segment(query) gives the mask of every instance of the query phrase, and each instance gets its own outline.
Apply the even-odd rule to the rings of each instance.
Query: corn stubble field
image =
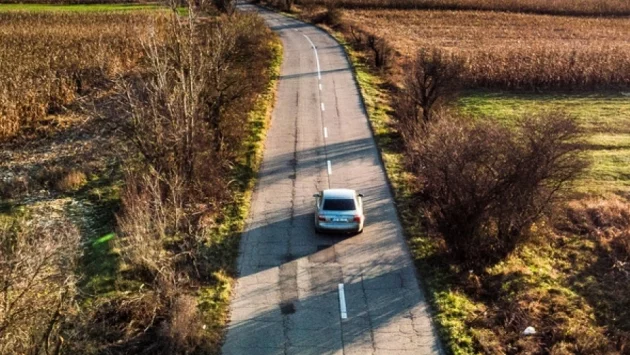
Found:
[[[630,86],[630,43],[627,39],[630,28],[630,22],[625,18],[582,18],[489,12],[388,10],[348,10],[343,12],[348,25],[374,33],[386,39],[397,53],[406,58],[413,56],[418,48],[437,47],[461,56],[466,62],[463,77],[468,87],[534,90],[538,88],[578,89],[621,88]]]
[[[542,0],[344,0],[336,4],[348,8],[369,8],[381,10],[386,9],[425,9],[448,10],[480,10],[525,13],[589,16],[597,15],[624,16],[630,15],[630,4],[624,0],[556,0],[552,1]],[[330,2],[323,0],[303,0],[299,3],[306,5],[325,5]]]
[[[191,7],[183,17],[181,9],[130,7],[123,12],[117,7],[66,7],[49,12],[44,8],[3,12],[0,4],[0,209],[0,323],[0,354],[5,354],[218,353],[226,316],[239,233],[243,223],[273,91],[271,81],[279,64],[279,46],[261,19],[249,14],[221,15],[209,7],[201,19]]]
[[[303,18],[324,24],[346,42],[357,67],[357,73],[397,199],[400,214],[422,281],[427,287],[447,351],[456,354],[628,354],[630,350],[630,223],[629,133],[630,115],[630,22],[627,17],[629,2],[609,1],[376,1],[346,0],[333,6],[317,1],[302,1],[298,11]],[[591,164],[563,191],[550,210],[529,227],[515,249],[496,263],[483,264],[457,259],[451,245],[435,226],[435,196],[427,196],[427,179],[438,178],[422,174],[422,149],[440,157],[444,150],[431,150],[430,144],[450,149],[470,149],[464,142],[457,148],[447,145],[449,134],[477,133],[466,124],[444,131],[434,127],[420,133],[419,143],[409,142],[410,132],[400,122],[399,96],[420,49],[432,54],[434,49],[462,67],[458,77],[459,95],[436,120],[457,116],[491,137],[506,127],[522,128],[522,117],[569,117],[580,127],[580,156]],[[485,163],[494,164],[509,154],[499,151],[476,168],[472,162],[466,169],[478,169],[480,177],[485,175]],[[478,150],[461,151],[473,160],[492,146],[479,137]],[[442,142],[430,143],[434,132],[444,135]],[[490,223],[486,232],[490,237],[500,225]],[[537,334],[528,337],[521,333],[531,325]],[[487,201],[470,202],[473,211]],[[497,251],[486,249],[482,252],[493,254]],[[443,170],[452,172],[446,163]]]
[[[86,13],[79,16],[69,14],[25,13],[0,13],[0,77],[0,139],[5,140],[18,135],[50,128],[45,126],[63,126],[65,119],[55,117],[67,111],[66,107],[76,102],[77,98],[87,95],[96,88],[102,88],[110,78],[129,71],[137,65],[142,53],[140,41],[156,19],[143,13],[123,14],[94,14]]]

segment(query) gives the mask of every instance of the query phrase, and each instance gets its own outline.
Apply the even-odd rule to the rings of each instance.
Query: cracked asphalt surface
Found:
[[[441,349],[403,237],[391,194],[352,71],[341,46],[329,35],[313,26],[252,5],[242,4],[240,10],[258,12],[280,36],[284,46],[284,56],[272,123],[267,136],[263,161],[245,232],[242,237],[238,264],[240,273],[231,305],[231,320],[222,350],[224,354],[441,354]],[[364,232],[358,235],[318,235],[313,231],[314,193],[325,188],[352,188],[364,194],[366,221]],[[341,319],[339,289],[340,282],[344,284],[347,318]]]

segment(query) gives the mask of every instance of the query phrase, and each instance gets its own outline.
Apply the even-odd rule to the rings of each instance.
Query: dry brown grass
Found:
[[[35,219],[18,219],[12,225],[0,224],[0,300],[0,354],[32,354],[57,353],[63,344],[60,330],[69,319],[67,315],[75,308],[76,284],[78,277],[75,273],[80,253],[80,234],[76,227],[68,220],[58,221]]]
[[[464,79],[467,86],[515,89],[552,88],[571,89],[616,88],[630,86],[630,43],[626,40],[630,29],[630,21],[623,19],[555,17],[547,16],[485,12],[436,11],[410,10],[345,10],[343,16],[347,24],[371,33],[375,33],[389,41],[399,55],[399,59],[411,58],[419,49],[437,47],[463,57],[467,61]]]
[[[65,111],[79,98],[93,93],[95,89],[106,87],[109,79],[116,75],[127,72],[136,66],[142,54],[140,40],[155,20],[157,13],[42,13],[10,12],[0,14],[0,115],[0,140],[10,138],[24,132],[47,131],[61,124],[54,116]]]
[[[87,177],[84,172],[75,169],[71,169],[70,171],[63,175],[59,181],[57,181],[56,186],[57,189],[64,192],[68,192],[73,191],[78,189],[87,183]]]
[[[347,8],[382,8],[405,9],[429,9],[452,10],[482,10],[512,12],[521,12],[543,14],[579,15],[594,15],[625,16],[630,15],[630,2],[623,0],[556,0],[552,1],[544,0],[341,0],[337,5]],[[324,0],[302,0],[302,4],[316,4],[321,5],[328,2]]]
[[[588,235],[597,240],[604,249],[616,260],[615,265],[624,267],[630,260],[630,203],[616,196],[612,196],[608,199],[583,200],[570,203],[567,209],[567,213],[570,229],[579,234]],[[630,276],[630,265],[624,269],[627,276]]]

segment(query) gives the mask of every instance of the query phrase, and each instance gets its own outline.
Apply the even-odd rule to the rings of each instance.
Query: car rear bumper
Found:
[[[339,223],[319,222],[319,220],[316,224],[317,229],[321,231],[349,232],[357,232],[361,231],[362,227],[362,223]]]

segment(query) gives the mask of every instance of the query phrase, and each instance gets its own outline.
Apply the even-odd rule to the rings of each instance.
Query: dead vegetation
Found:
[[[0,225],[0,354],[38,354],[59,353],[63,346],[62,329],[68,324],[75,309],[76,284],[80,276],[75,273],[81,253],[79,231],[68,221],[59,222],[51,221],[43,222],[32,219],[24,218],[15,221],[9,225]]]
[[[337,6],[348,9],[401,9],[414,10],[421,9],[444,10],[476,10],[506,12],[578,16],[630,16],[630,4],[623,0],[558,0],[552,1],[536,0],[412,0],[338,0]],[[301,0],[300,3],[306,5],[324,5],[331,0]]]
[[[630,278],[630,203],[615,196],[610,196],[609,200],[599,199],[574,201],[567,206],[567,218],[559,225],[561,229],[568,230],[580,235],[585,235],[596,240],[603,250],[608,253],[612,261],[611,268],[617,270]]]
[[[157,41],[151,37],[145,44],[145,69],[137,75],[122,79],[118,85],[121,105],[126,108],[127,122],[124,126],[130,149],[141,154],[125,177],[125,186],[121,198],[121,210],[117,217],[122,270],[128,283],[144,285],[143,291],[133,290],[140,298],[131,313],[111,323],[101,323],[103,335],[98,340],[104,349],[120,349],[123,341],[125,351],[168,354],[213,352],[218,346],[220,324],[212,324],[205,332],[202,321],[209,316],[198,310],[198,299],[190,295],[196,291],[224,283],[218,274],[232,273],[234,258],[228,254],[215,256],[211,250],[225,248],[222,243],[232,244],[235,240],[220,240],[219,232],[200,223],[208,218],[228,218],[226,207],[233,204],[237,187],[229,186],[238,159],[246,148],[243,143],[247,138],[249,115],[260,93],[266,89],[272,56],[269,47],[271,33],[255,15],[236,14],[200,22],[192,15],[187,19],[173,15],[166,37]],[[127,304],[128,295],[120,295],[120,301],[105,303],[93,316],[98,323],[99,312],[120,312],[115,309]],[[225,308],[210,313],[217,323]],[[117,329],[125,329],[115,337],[106,336]]]
[[[458,90],[461,85],[460,80],[463,69],[463,61],[452,54],[444,53],[434,48],[432,51],[420,50],[414,59],[405,69],[406,74],[403,84],[394,100],[394,105],[399,121],[399,130],[403,136],[409,139],[413,136],[418,136],[423,125],[430,123],[434,112],[442,106],[449,104],[450,99],[455,98]]]
[[[271,63],[278,61],[274,39],[262,20],[252,15],[237,14],[199,19],[191,8],[188,17],[162,11],[135,13],[23,13],[1,14],[0,40],[2,66],[0,70],[9,80],[0,82],[0,121],[3,125],[0,159],[0,221],[12,220],[16,211],[30,211],[42,201],[64,201],[63,212],[43,218],[51,221],[69,216],[81,239],[76,266],[63,271],[73,277],[84,276],[78,284],[71,278],[73,289],[63,301],[73,304],[70,311],[63,310],[44,344],[40,340],[44,331],[32,323],[19,323],[0,314],[2,326],[23,332],[0,353],[26,353],[37,347],[43,351],[78,354],[127,353],[165,354],[216,353],[221,339],[238,239],[239,212],[255,166],[251,155],[263,128],[267,106],[270,96]],[[1,85],[15,85],[23,83],[16,91],[31,96],[30,111],[16,111],[20,97]],[[62,97],[42,89],[36,83],[62,89]],[[17,343],[30,332],[35,335],[33,342]],[[42,290],[56,291],[53,284],[41,283]],[[41,307],[41,320],[50,309]],[[119,165],[124,161],[127,168],[123,174]]]
[[[430,51],[437,48],[444,52],[456,55],[464,60],[464,71],[461,80],[464,86],[470,88],[493,88],[513,90],[539,90],[554,89],[573,90],[596,89],[618,89],[630,86],[630,46],[626,40],[626,35],[630,30],[628,22],[623,19],[557,17],[546,16],[485,12],[398,10],[344,10],[343,32],[349,40],[355,38],[352,32],[376,33],[398,53],[396,68],[400,68],[405,61],[413,59],[419,50]],[[395,69],[392,81],[400,81],[402,77],[400,69]]]
[[[587,166],[578,156],[581,147],[576,143],[580,130],[571,118],[557,113],[541,116],[526,117],[519,121],[514,128],[502,127],[487,121],[473,122],[469,119],[457,119],[444,115],[433,122],[425,123],[421,120],[418,124],[426,125],[417,136],[405,135],[407,169],[418,179],[420,200],[429,223],[443,237],[452,258],[478,270],[504,259],[513,251],[527,240],[531,226],[547,214],[553,206],[559,192],[566,189],[568,185]]]
[[[72,122],[65,119],[70,112],[78,112],[77,101],[96,95],[98,90],[107,89],[114,77],[128,72],[136,66],[142,55],[141,40],[151,27],[162,21],[158,11],[153,16],[142,13],[36,13],[19,12],[15,13],[0,13],[0,75],[3,79],[0,83],[0,141],[19,136],[39,136],[66,128]]]

